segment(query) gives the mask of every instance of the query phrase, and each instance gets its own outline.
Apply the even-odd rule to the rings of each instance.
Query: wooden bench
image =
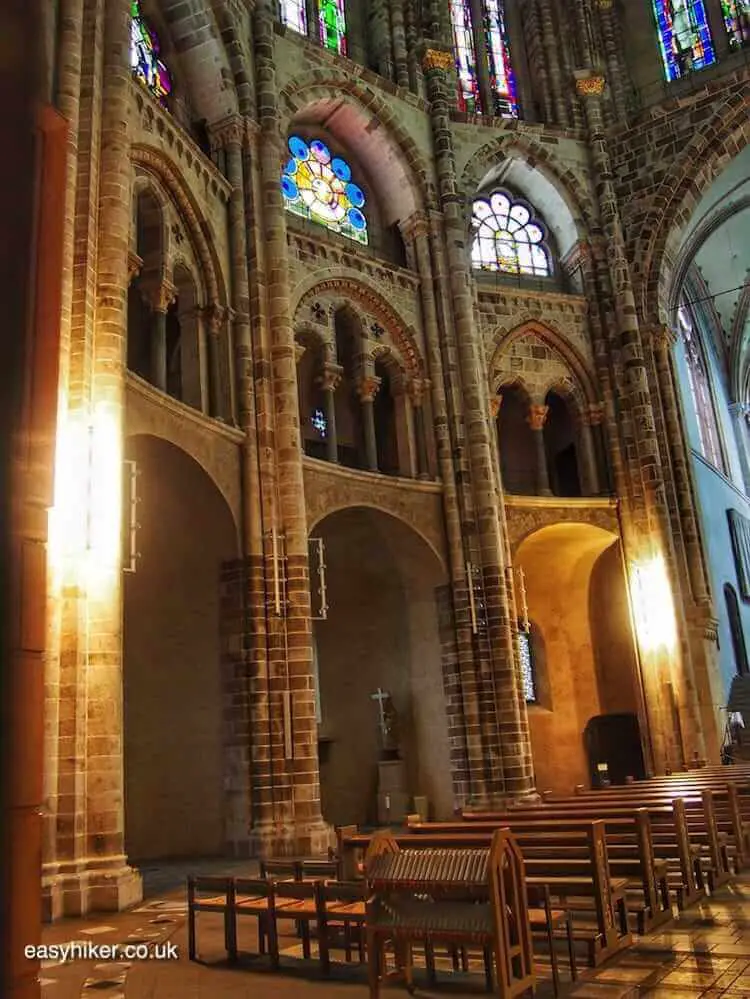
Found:
[[[663,859],[657,860],[654,855],[648,810],[638,808],[631,817],[613,820],[605,826],[610,873],[616,878],[626,878],[630,910],[636,921],[637,932],[641,934],[652,930],[673,918],[668,879],[668,862]],[[464,823],[459,822],[425,823],[407,819],[407,828],[414,833],[462,833],[480,831],[490,834],[494,828],[507,825],[514,832],[526,861],[555,856],[560,858],[587,857],[590,847],[587,829],[591,820],[555,819],[546,822],[535,814],[533,819],[518,818],[511,811],[497,821]],[[613,829],[618,833],[618,843],[612,843]]]
[[[371,999],[378,999],[384,968],[384,943],[390,939],[395,942],[407,988],[413,990],[411,950],[414,941],[441,942],[454,946],[475,945],[494,956],[498,993],[501,999],[513,999],[536,986],[522,857],[509,830],[496,830],[489,849],[433,850],[411,849],[382,851],[368,860],[366,877],[373,894],[367,905],[367,948]]]
[[[579,918],[573,923],[577,938],[586,943],[588,960],[593,967],[632,942],[632,938],[627,923],[626,883],[624,879],[611,880],[603,824],[595,822],[588,822],[589,846],[585,857],[563,858],[534,858],[524,861],[528,883],[538,888],[548,884],[552,896],[567,900],[566,904],[579,910]],[[487,847],[492,839],[492,832],[469,833],[425,833],[391,832],[387,840],[401,848],[467,850]],[[372,841],[378,845],[378,838],[365,834],[347,834],[338,830],[339,848],[344,870],[356,875],[362,871],[356,855],[365,854]],[[591,914],[591,921],[585,919],[585,913]]]

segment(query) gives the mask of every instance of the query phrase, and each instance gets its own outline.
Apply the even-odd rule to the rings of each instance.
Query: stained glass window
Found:
[[[705,7],[704,0],[652,0],[659,36],[659,42],[667,79],[672,80],[679,78],[691,71],[701,69],[714,63],[716,59]]]
[[[750,43],[750,0],[722,0],[722,10],[731,48],[737,50]]]
[[[319,20],[321,41],[324,46],[340,55],[347,55],[346,35],[345,0],[319,0]]]
[[[312,426],[318,433],[321,439],[325,439],[327,435],[327,421],[324,413],[322,409],[318,408],[313,411],[310,421]]]
[[[535,703],[537,698],[535,672],[531,637],[531,633],[521,628],[518,633],[519,652],[521,671],[521,679],[524,693],[527,703]]]
[[[495,115],[506,117],[518,117],[515,80],[510,59],[510,53],[505,24],[504,0],[485,0],[485,27],[487,48],[490,65],[490,80],[493,93]]]
[[[458,110],[470,113],[481,113],[481,105],[476,64],[476,55],[470,4],[469,0],[451,0],[450,8],[454,39],[456,66],[458,81]]]
[[[303,35],[307,35],[307,27],[306,4],[305,0],[280,0],[281,8],[281,19],[284,24]]]
[[[322,224],[335,231],[366,245],[368,241],[367,220],[362,210],[365,204],[365,194],[359,186],[352,181],[352,170],[344,159],[332,155],[326,144],[318,139],[308,142],[297,136],[292,136],[287,143],[291,156],[282,170],[281,186],[286,207],[289,211]]]
[[[703,457],[719,470],[724,471],[724,464],[716,415],[712,397],[708,370],[698,331],[695,326],[691,311],[686,304],[678,309],[678,321],[686,358],[691,397],[698,424],[700,447]]]
[[[140,0],[131,0],[131,29],[130,56],[132,73],[166,106],[167,100],[172,90],[171,76],[165,64],[159,59],[160,45],[156,34],[145,21],[140,11]]]
[[[518,275],[547,276],[551,273],[550,257],[546,244],[546,233],[542,223],[534,219],[528,206],[522,202],[513,200],[506,192],[498,191],[489,196],[479,198],[474,201],[472,224],[474,235],[472,250],[472,263],[475,268]]]

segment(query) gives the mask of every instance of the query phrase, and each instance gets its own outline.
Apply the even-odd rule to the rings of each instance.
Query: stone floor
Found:
[[[244,958],[238,967],[229,967],[224,960],[220,917],[200,916],[199,945],[203,964],[188,961],[184,877],[191,865],[173,865],[145,870],[146,902],[127,913],[76,920],[68,919],[44,928],[44,945],[84,942],[101,944],[140,943],[162,950],[165,943],[172,943],[178,954],[176,959],[137,960],[130,963],[76,959],[45,959],[41,965],[42,999],[137,999],[290,999],[368,999],[365,970],[357,964],[336,963],[330,980],[320,980],[316,961],[302,961],[298,939],[291,934],[281,939],[282,967],[276,974],[265,969],[260,959]],[[566,994],[577,999],[679,999],[750,998],[750,876],[745,876],[680,916],[666,931],[641,938],[630,948],[594,971],[588,971]],[[485,996],[482,974],[458,975],[439,969],[440,989],[421,987],[417,970],[418,995],[425,997]],[[254,920],[240,930],[240,948],[255,951]],[[203,871],[235,873],[240,867],[223,862],[199,867]],[[545,976],[536,995],[540,999],[552,996],[550,981]],[[383,997],[408,996],[401,986],[383,988]],[[241,870],[249,874],[246,861]]]

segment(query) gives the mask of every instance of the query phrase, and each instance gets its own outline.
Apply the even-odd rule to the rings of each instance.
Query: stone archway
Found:
[[[378,822],[378,708],[369,695],[380,688],[391,693],[398,718],[398,736],[411,809],[415,794],[427,797],[431,816],[450,816],[453,800],[447,713],[442,679],[439,613],[447,593],[445,568],[425,540],[401,520],[372,508],[351,507],[329,514],[311,532],[324,541],[329,610],[327,620],[315,622],[319,707],[321,800],[324,819],[334,824]]]
[[[137,462],[140,501],[137,572],[124,578],[124,707],[125,833],[127,854],[134,860],[219,854],[224,849],[224,759],[222,727],[222,687],[219,608],[221,563],[238,556],[237,533],[232,513],[214,482],[195,460],[171,443],[150,435],[136,435],[127,440],[126,455]]]
[[[601,715],[625,713],[640,714],[637,663],[620,549],[616,536],[600,527],[585,523],[567,522],[544,527],[527,536],[515,552],[514,565],[523,569],[529,616],[535,626],[544,655],[537,678],[538,702],[529,706],[529,723],[537,788],[569,793],[578,783],[588,783],[589,773],[583,734],[589,719]]]

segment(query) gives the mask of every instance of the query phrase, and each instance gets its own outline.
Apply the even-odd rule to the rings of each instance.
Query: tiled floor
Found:
[[[187,867],[182,865],[145,871],[147,902],[128,913],[83,920],[66,920],[44,929],[44,943],[53,944],[88,941],[103,944],[143,942],[150,948],[172,942],[180,955],[172,960],[138,960],[128,963],[80,959],[43,961],[41,973],[43,999],[91,999],[95,994],[107,999],[284,999],[368,999],[365,969],[355,964],[336,964],[330,980],[320,980],[316,961],[301,961],[299,942],[293,935],[282,940],[282,971],[273,974],[258,960],[246,959],[237,967],[228,967],[223,958],[221,919],[203,915],[199,940],[203,963],[188,962],[183,884]],[[691,908],[665,930],[637,940],[633,946],[595,971],[590,971],[566,993],[576,999],[724,999],[750,999],[750,874],[719,891],[715,897]],[[456,975],[439,968],[440,989],[417,988],[422,997],[485,996],[482,974]],[[241,927],[240,948],[257,949],[252,926]],[[384,997],[407,996],[402,986],[383,988]],[[545,999],[553,994],[546,976],[536,995]],[[213,864],[214,871],[237,872],[237,865]]]

